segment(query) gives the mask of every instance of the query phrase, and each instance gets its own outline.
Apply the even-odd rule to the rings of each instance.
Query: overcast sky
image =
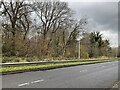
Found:
[[[116,2],[92,2],[94,1],[90,2],[89,2],[74,1],[73,3],[73,1],[71,2],[70,0],[66,0],[68,3],[70,8],[75,12],[74,17],[75,18],[79,19],[85,16],[88,18],[88,24],[87,28],[88,27],[87,31],[91,32],[92,31],[100,31],[103,35],[104,38],[109,39],[112,47],[114,47],[118,45],[118,3]]]

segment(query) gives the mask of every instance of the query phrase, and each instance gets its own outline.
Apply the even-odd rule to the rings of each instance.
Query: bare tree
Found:
[[[71,31],[69,35],[68,36],[67,40],[65,42],[64,46],[61,51],[63,52],[63,56],[65,53],[68,45],[72,44],[72,47],[76,46],[76,42],[77,37],[79,34],[79,33],[84,31],[84,27],[85,27],[87,23],[87,19],[85,18],[81,18],[83,19],[79,19],[81,20],[77,22],[71,22],[73,23],[71,27],[72,30]],[[75,45],[73,45],[74,43]],[[70,30],[70,27],[69,28]],[[63,50],[64,51],[62,51],[62,50]]]
[[[29,5],[24,2],[24,0],[20,1],[19,0],[17,1],[10,0],[12,1],[8,2],[1,1],[1,6],[2,10],[1,14],[3,18],[4,16],[8,21],[7,23],[5,22],[2,23],[2,25],[4,29],[5,30],[10,33],[12,34],[12,46],[11,55],[15,56],[13,55],[17,54],[15,52],[15,41],[16,33],[20,32],[24,32],[24,40],[25,38],[25,37],[29,29],[30,24],[29,26],[30,21],[28,19],[28,15],[31,11],[32,12],[29,8]]]
[[[35,2],[34,6],[33,7],[33,8],[35,11],[41,22],[40,23],[40,32],[43,37],[43,46],[44,44],[43,49],[46,43],[46,47],[45,51],[48,51],[52,41],[53,37],[53,35],[58,31],[56,30],[60,30],[60,28],[61,28],[64,21],[70,17],[71,13],[70,8],[69,9],[67,3],[63,2]],[[46,36],[49,34],[49,37]]]

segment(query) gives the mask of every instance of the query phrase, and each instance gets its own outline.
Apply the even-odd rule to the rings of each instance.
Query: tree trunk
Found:
[[[13,35],[12,40],[11,49],[12,47],[11,51],[11,55],[14,56],[16,55],[15,48],[15,32],[12,32]]]

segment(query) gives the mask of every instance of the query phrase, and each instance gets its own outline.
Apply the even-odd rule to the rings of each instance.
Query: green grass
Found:
[[[80,65],[90,64],[104,62],[114,61],[112,60],[97,60],[95,61],[89,61],[85,62],[87,61],[81,62],[71,62],[63,63],[53,64],[39,65],[40,64],[36,65],[31,65],[17,66],[3,67],[0,68],[0,72],[3,73],[17,72],[21,72],[28,71],[36,70],[40,69],[38,70],[49,69],[63,67],[73,66]]]

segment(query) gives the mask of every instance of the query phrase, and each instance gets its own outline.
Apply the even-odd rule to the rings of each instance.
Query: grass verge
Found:
[[[74,66],[79,65],[92,64],[105,62],[116,61],[114,60],[98,60],[94,61],[89,61],[85,62],[87,61],[81,62],[68,62],[64,63],[52,64],[38,65],[40,64],[36,65],[37,64],[33,65],[29,65],[17,66],[5,67],[1,67],[0,69],[0,73],[4,74],[2,75],[7,74],[16,73],[29,71],[40,70],[45,70],[58,68],[65,67]]]
[[[111,90],[115,88],[119,88],[120,84],[120,81],[116,81],[118,82],[115,82]]]

